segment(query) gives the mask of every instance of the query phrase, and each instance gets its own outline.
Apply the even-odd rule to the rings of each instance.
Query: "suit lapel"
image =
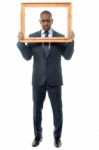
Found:
[[[37,32],[37,37],[41,37],[41,30]]]
[[[57,37],[56,33],[53,29],[53,36],[51,37]]]

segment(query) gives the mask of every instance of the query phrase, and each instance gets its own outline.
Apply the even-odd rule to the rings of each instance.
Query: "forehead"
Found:
[[[51,15],[47,13],[44,13],[43,15],[42,13],[40,17],[44,19],[50,19],[51,17]]]

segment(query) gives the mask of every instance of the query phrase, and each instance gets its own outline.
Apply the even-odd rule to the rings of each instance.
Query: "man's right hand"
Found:
[[[18,41],[20,42],[23,38],[23,34],[19,32],[18,35]]]

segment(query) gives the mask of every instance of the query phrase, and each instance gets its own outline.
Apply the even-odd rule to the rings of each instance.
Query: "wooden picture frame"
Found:
[[[21,3],[21,14],[20,18],[21,16],[20,21],[20,33],[22,33],[23,37],[21,41],[20,39],[20,42],[33,43],[38,43],[49,42],[53,43],[52,42],[56,43],[59,42],[57,43],[66,42],[71,42],[72,40],[70,36],[71,30],[72,32],[72,3],[70,2],[32,2],[28,3],[24,2],[26,3]],[[47,7],[45,8],[50,7],[65,7],[67,10],[67,21],[68,19],[67,26],[67,37],[45,37],[47,38],[41,37],[27,37],[27,38],[23,35],[25,35],[25,8],[27,8],[27,7],[31,8],[32,7]]]

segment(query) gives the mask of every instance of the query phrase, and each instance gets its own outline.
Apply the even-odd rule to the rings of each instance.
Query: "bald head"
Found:
[[[52,15],[50,11],[45,10],[40,13],[40,17],[44,14],[46,14],[50,16],[52,19]]]

